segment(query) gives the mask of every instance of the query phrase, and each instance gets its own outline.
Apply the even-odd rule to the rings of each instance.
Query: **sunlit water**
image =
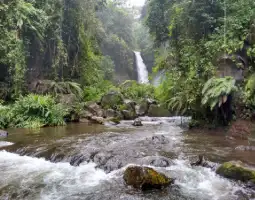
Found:
[[[227,141],[222,134],[191,133],[187,134],[183,129],[189,119],[180,117],[170,118],[153,118],[143,117],[144,127],[132,127],[130,121],[123,121],[119,126],[102,126],[82,124],[71,124],[65,127],[47,128],[36,131],[23,129],[11,129],[8,138],[1,141],[2,146],[0,152],[0,199],[21,199],[34,200],[38,199],[49,200],[68,200],[72,199],[87,200],[99,200],[103,199],[116,200],[120,199],[131,200],[216,200],[230,200],[253,199],[253,192],[246,188],[242,184],[220,177],[213,170],[200,167],[190,167],[190,161],[194,156],[202,153],[211,160],[219,163],[230,160],[240,160],[251,165],[255,165],[255,159],[252,152],[235,151],[235,147],[244,143],[240,141]],[[159,156],[163,156],[172,160],[170,167],[154,168],[176,179],[175,185],[160,191],[153,191],[141,192],[126,186],[122,178],[124,169],[131,164],[141,164],[141,161]]]
[[[136,57],[136,64],[138,76],[138,82],[141,83],[145,84],[149,83],[148,72],[146,65],[145,65],[140,52],[134,52]]]

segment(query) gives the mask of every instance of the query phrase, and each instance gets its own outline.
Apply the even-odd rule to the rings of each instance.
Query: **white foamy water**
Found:
[[[167,170],[171,171],[171,175],[178,178],[175,183],[179,186],[182,191],[182,193],[189,197],[194,198],[204,199],[219,200],[226,200],[237,199],[237,197],[234,193],[239,190],[242,190],[242,188],[229,180],[223,178],[219,176],[214,172],[210,169],[201,167],[191,167],[187,160],[175,160],[175,165],[167,168]]]
[[[65,197],[70,196],[88,191],[89,188],[95,186],[104,180],[106,180],[110,177],[102,170],[96,169],[94,163],[83,164],[78,167],[74,167],[67,163],[52,163],[47,161],[43,159],[34,158],[26,156],[20,156],[16,154],[4,151],[0,151],[0,190],[6,187],[11,188],[16,187],[15,191],[24,191],[28,190],[32,196],[33,193],[34,197],[31,199],[43,199],[47,200],[58,199],[62,199]]]
[[[143,84],[147,84],[149,83],[148,72],[146,65],[145,65],[141,56],[141,53],[139,52],[134,52],[136,57],[136,64],[138,75],[138,82]]]
[[[0,141],[0,147],[4,147],[13,145],[14,143],[4,141]]]

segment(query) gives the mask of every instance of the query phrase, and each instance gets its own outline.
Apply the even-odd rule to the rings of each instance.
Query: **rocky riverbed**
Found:
[[[228,140],[223,133],[219,134],[198,133],[186,132],[185,126],[190,119],[179,117],[162,118],[152,117],[140,117],[143,126],[136,127],[132,125],[133,121],[122,121],[117,125],[107,124],[101,125],[81,123],[77,124],[70,124],[64,127],[45,128],[37,130],[17,129],[8,130],[9,136],[1,139],[0,154],[0,199],[26,199],[30,200],[39,199],[86,199],[90,200],[109,199],[135,199],[155,200],[159,199],[168,200],[229,200],[254,199],[254,191],[244,183],[237,180],[225,178],[217,174],[214,169],[198,166],[193,166],[189,163],[197,160],[197,155],[203,155],[212,162],[218,164],[233,160],[240,160],[246,165],[255,166],[255,159],[251,151],[240,151],[235,148],[241,145],[246,145],[243,140]],[[124,172],[130,166],[137,166],[148,167],[174,180],[174,183],[160,189],[143,191],[127,185],[127,181],[123,180]]]

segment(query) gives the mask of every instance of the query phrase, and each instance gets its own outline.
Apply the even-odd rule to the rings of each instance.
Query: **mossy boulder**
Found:
[[[117,109],[120,104],[121,106],[124,102],[123,96],[119,92],[115,91],[112,91],[106,94],[101,98],[101,103],[100,101],[101,106],[105,109]]]
[[[254,184],[255,184],[255,170],[247,167],[240,161],[229,161],[231,162],[226,162],[221,165],[217,170],[216,173],[226,178],[232,179],[234,180],[238,180],[246,183],[250,182]]]
[[[173,183],[174,181],[173,179],[169,178],[163,174],[158,172],[153,169],[148,167],[136,166],[131,166],[127,168],[124,173],[124,177],[123,177],[127,185],[133,186],[135,188],[144,190],[149,189],[160,189],[169,185]]]
[[[165,108],[163,106],[159,105],[151,104],[153,105],[150,105],[148,112],[148,116],[153,117],[168,117],[170,116],[170,112]]]
[[[137,117],[135,112],[133,112],[129,110],[123,110],[122,113],[124,117],[125,120],[132,120],[136,118]]]

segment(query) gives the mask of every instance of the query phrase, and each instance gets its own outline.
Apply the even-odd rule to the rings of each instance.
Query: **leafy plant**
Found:
[[[223,105],[222,104],[226,103],[227,99],[228,99],[228,95],[237,90],[237,88],[235,85],[235,80],[232,78],[234,77],[226,77],[222,78],[212,78],[207,81],[203,88],[202,93],[203,97],[202,102],[203,105],[209,105],[211,109],[212,110],[218,103],[218,107],[220,107]]]
[[[140,84],[135,81],[129,80],[127,81],[126,81],[120,86],[120,90],[124,97],[129,99],[140,100],[144,98],[155,98],[154,92],[155,94],[155,90],[154,86],[145,84]]]
[[[33,128],[37,127],[50,126],[63,125],[65,124],[64,119],[64,117],[67,113],[63,106],[59,104],[56,104],[54,98],[48,95],[44,96],[31,94],[25,97],[21,97],[12,105],[10,110],[11,114],[11,120],[10,122],[11,126],[20,127]]]

